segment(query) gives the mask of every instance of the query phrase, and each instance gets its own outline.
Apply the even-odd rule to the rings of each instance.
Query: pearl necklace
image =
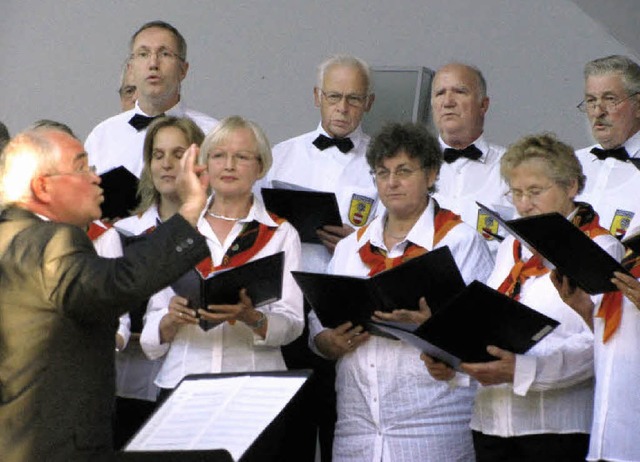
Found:
[[[220,219],[226,221],[235,222],[240,220],[245,217],[240,217],[236,218],[232,217],[228,217],[224,215],[219,215],[212,212],[208,210],[207,213],[211,217]]]

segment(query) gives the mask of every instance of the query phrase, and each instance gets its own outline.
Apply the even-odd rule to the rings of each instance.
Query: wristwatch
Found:
[[[264,313],[262,311],[258,311],[260,314],[260,318],[254,323],[245,323],[248,327],[255,330],[255,329],[259,329],[264,325],[266,321],[266,317]]]

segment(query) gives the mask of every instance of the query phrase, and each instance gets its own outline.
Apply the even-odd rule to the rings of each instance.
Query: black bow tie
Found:
[[[330,138],[322,134],[320,134],[313,142],[314,146],[315,146],[322,151],[332,146],[336,146],[342,153],[348,153],[355,146],[350,138]]]
[[[482,156],[482,152],[473,144],[472,144],[461,150],[450,148],[445,148],[443,153],[444,161],[448,163],[452,163],[459,158],[464,157],[473,160],[478,160]]]
[[[623,162],[629,160],[629,156],[624,146],[613,149],[608,149],[592,148],[590,152],[596,156],[600,160],[604,160],[610,157],[612,157]]]
[[[164,113],[156,116],[150,117],[140,114],[136,114],[127,122],[138,131],[146,129],[151,122],[155,119],[164,116]]]

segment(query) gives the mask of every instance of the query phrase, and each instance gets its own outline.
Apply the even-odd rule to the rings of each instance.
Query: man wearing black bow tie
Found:
[[[134,108],[107,119],[96,126],[89,135],[85,144],[90,164],[95,166],[99,175],[121,165],[139,178],[143,165],[142,149],[147,125],[156,117],[164,114],[179,117],[190,117],[206,133],[217,124],[217,120],[186,107],[181,99],[181,82],[186,77],[189,67],[186,54],[187,46],[184,38],[179,31],[169,24],[161,21],[153,21],[143,25],[135,32],[130,41],[130,54],[127,66],[137,90],[138,98]],[[109,191],[104,191],[108,201]]]
[[[320,110],[321,122],[315,130],[280,143],[273,148],[273,165],[263,181],[262,186],[275,187],[274,181],[284,182],[315,190],[335,193],[343,222],[343,226],[327,226],[317,232],[323,244],[302,243],[302,262],[304,271],[325,272],[335,246],[340,240],[371,220],[375,214],[378,197],[365,156],[370,139],[362,130],[360,125],[364,114],[370,110],[374,100],[370,85],[370,73],[368,65],[358,58],[344,55],[336,55],[327,59],[319,66],[317,83],[313,90],[315,104]],[[299,340],[282,348],[288,368],[313,368],[315,372],[313,380],[308,386],[306,414],[315,421],[307,422],[313,426],[320,425],[320,441],[322,462],[330,461],[335,407],[335,399],[332,395],[334,384],[333,364],[316,356],[307,349],[307,328]],[[316,435],[315,429],[298,425],[297,434],[288,437],[296,461],[314,461]]]
[[[587,179],[585,189],[578,199],[589,202],[599,214],[601,225],[608,229],[614,235],[621,238],[629,231],[633,234],[640,225],[640,148],[640,65],[625,56],[616,55],[589,61],[584,67],[585,85],[584,100],[577,106],[580,111],[586,113],[594,138],[598,144],[579,150],[576,154],[581,162]]]
[[[478,230],[485,237],[494,256],[504,232],[492,218],[478,208],[476,200],[492,208],[507,218],[511,218],[513,208],[504,197],[507,188],[499,174],[499,162],[505,148],[487,142],[483,134],[485,116],[489,107],[486,82],[481,72],[475,67],[459,63],[449,63],[438,70],[432,83],[431,103],[434,120],[440,136],[440,142],[445,161],[441,167],[436,192],[433,196],[441,206],[458,213],[464,221]]]
[[[314,103],[320,109],[321,121],[316,130],[280,143],[273,148],[274,163],[262,184],[272,188],[274,180],[302,186],[315,190],[332,192],[336,194],[343,221],[343,227],[328,226],[318,232],[324,246],[303,243],[303,263],[307,271],[324,272],[337,242],[344,237],[365,224],[374,216],[377,200],[377,191],[370,177],[365,155],[370,137],[363,132],[360,124],[364,114],[370,110],[374,100],[370,87],[370,73],[368,65],[358,58],[344,55],[336,55],[324,61],[319,67],[317,85],[314,89]]]

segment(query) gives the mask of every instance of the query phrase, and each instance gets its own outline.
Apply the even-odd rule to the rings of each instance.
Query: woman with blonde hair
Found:
[[[177,212],[180,206],[180,201],[175,188],[175,181],[182,155],[193,144],[200,145],[204,138],[204,133],[190,118],[162,117],[153,121],[147,130],[143,147],[144,164],[138,188],[139,204],[130,217],[117,221],[112,228],[95,241],[95,247],[101,256],[116,257],[122,255],[123,249],[132,237],[151,233],[159,223],[167,220]],[[114,442],[116,448],[121,447],[134,433],[155,408],[158,390],[153,382],[161,365],[161,361],[150,361],[141,350],[139,341],[146,304],[141,304],[121,317],[116,338],[116,410]]]
[[[268,139],[257,125],[238,116],[223,119],[206,137],[200,149],[200,159],[207,167],[212,194],[198,224],[198,229],[206,237],[211,253],[211,257],[198,265],[199,272],[205,276],[263,257],[284,251],[285,255],[282,298],[257,310],[243,288],[238,295],[238,303],[229,305],[211,305],[205,308],[189,306],[188,299],[177,295],[170,287],[151,297],[140,342],[144,350],[151,359],[165,358],[155,383],[163,389],[173,389],[185,375],[197,373],[206,373],[281,370],[286,370],[280,348],[300,335],[303,326],[302,295],[291,275],[291,271],[299,268],[300,242],[297,232],[289,223],[269,213],[259,198],[251,194],[254,183],[266,173],[272,161]],[[200,318],[216,326],[205,331],[199,325]]]

